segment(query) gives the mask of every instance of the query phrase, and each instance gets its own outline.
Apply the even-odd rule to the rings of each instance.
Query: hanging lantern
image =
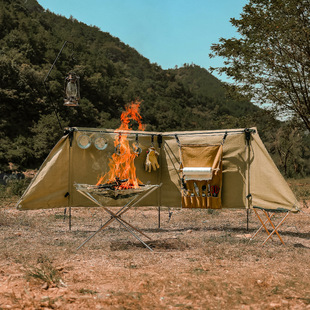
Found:
[[[79,105],[78,102],[80,98],[80,88],[79,81],[80,77],[75,74],[74,72],[70,72],[66,78],[65,79],[65,94],[64,105],[67,106],[77,106]]]

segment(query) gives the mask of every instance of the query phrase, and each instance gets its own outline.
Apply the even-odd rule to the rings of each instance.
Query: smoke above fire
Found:
[[[114,183],[119,184],[117,189],[138,188],[142,182],[136,177],[136,168],[134,164],[135,158],[139,155],[129,143],[127,136],[128,136],[127,132],[133,130],[134,125],[139,130],[145,130],[145,125],[142,124],[142,118],[140,114],[140,106],[141,102],[136,100],[136,101],[130,103],[125,106],[125,111],[122,112],[121,117],[121,126],[116,130],[117,134],[114,141],[115,151],[109,161],[109,172],[99,179],[96,185],[108,183]],[[125,132],[119,132],[124,130]]]

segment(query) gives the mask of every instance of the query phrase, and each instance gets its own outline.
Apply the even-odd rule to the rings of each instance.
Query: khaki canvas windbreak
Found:
[[[232,208],[241,209],[256,206],[267,209],[283,209],[293,211],[298,211],[299,207],[295,196],[273,162],[262,142],[255,128],[252,128],[251,138],[248,146],[245,136],[244,129],[238,129],[211,131],[171,132],[150,132],[132,131],[128,133],[127,137],[131,145],[137,141],[142,150],[141,154],[135,159],[137,177],[145,184],[163,184],[160,188],[141,201],[141,206],[165,206],[175,208],[181,207],[181,175],[180,166],[181,162],[179,149],[181,145],[197,145],[201,144],[220,145],[226,132],[227,137],[223,145],[222,178],[222,208]],[[95,185],[99,178],[109,171],[109,160],[115,151],[114,140],[120,133],[112,130],[85,128],[74,128],[72,136],[68,135],[63,136],[50,153],[20,200],[17,205],[18,209],[25,210],[72,207],[89,207],[94,206],[89,200],[76,191],[74,183]],[[107,142],[107,147],[103,150],[98,150],[93,143],[85,150],[78,146],[77,139],[84,134],[89,135],[92,140],[100,134]],[[153,144],[159,153],[158,160],[160,168],[149,172],[145,170],[145,162],[147,151]],[[162,139],[162,143],[157,144]]]

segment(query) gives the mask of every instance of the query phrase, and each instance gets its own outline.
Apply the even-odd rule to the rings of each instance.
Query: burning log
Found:
[[[124,190],[129,188],[133,188],[135,186],[132,184],[127,184],[128,188],[124,186],[123,185],[128,182],[128,179],[126,179],[120,180],[119,178],[115,178],[115,181],[97,185],[98,189],[102,189],[119,190]],[[139,184],[139,188],[141,186],[146,186],[143,184]]]
[[[115,178],[115,181],[114,182],[110,182],[102,184],[100,184],[99,183],[98,188],[107,189],[115,189],[120,188],[122,184],[128,181],[128,179],[126,179],[120,180],[119,178]]]

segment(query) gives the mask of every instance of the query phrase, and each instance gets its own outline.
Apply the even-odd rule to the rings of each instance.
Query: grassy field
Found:
[[[14,189],[3,189],[0,212],[0,309],[310,309],[310,205],[309,201],[310,185],[309,180],[288,180],[303,205],[302,212],[290,215],[280,231],[286,246],[282,245],[276,236],[263,247],[262,242],[266,237],[266,233],[262,231],[252,242],[249,238],[260,225],[252,211],[249,215],[249,227],[248,231],[246,212],[241,210],[172,210],[172,215],[169,221],[169,210],[165,209],[161,211],[161,229],[158,228],[158,213],[156,208],[136,208],[125,214],[125,219],[142,230],[153,239],[148,244],[155,250],[151,252],[144,247],[117,223],[112,224],[108,229],[100,232],[77,252],[76,248],[108,218],[105,212],[99,208],[76,208],[72,210],[72,230],[68,229],[68,218],[64,216],[64,209],[29,211],[20,212],[14,208],[18,196],[12,197],[12,193],[19,190],[18,186]]]

